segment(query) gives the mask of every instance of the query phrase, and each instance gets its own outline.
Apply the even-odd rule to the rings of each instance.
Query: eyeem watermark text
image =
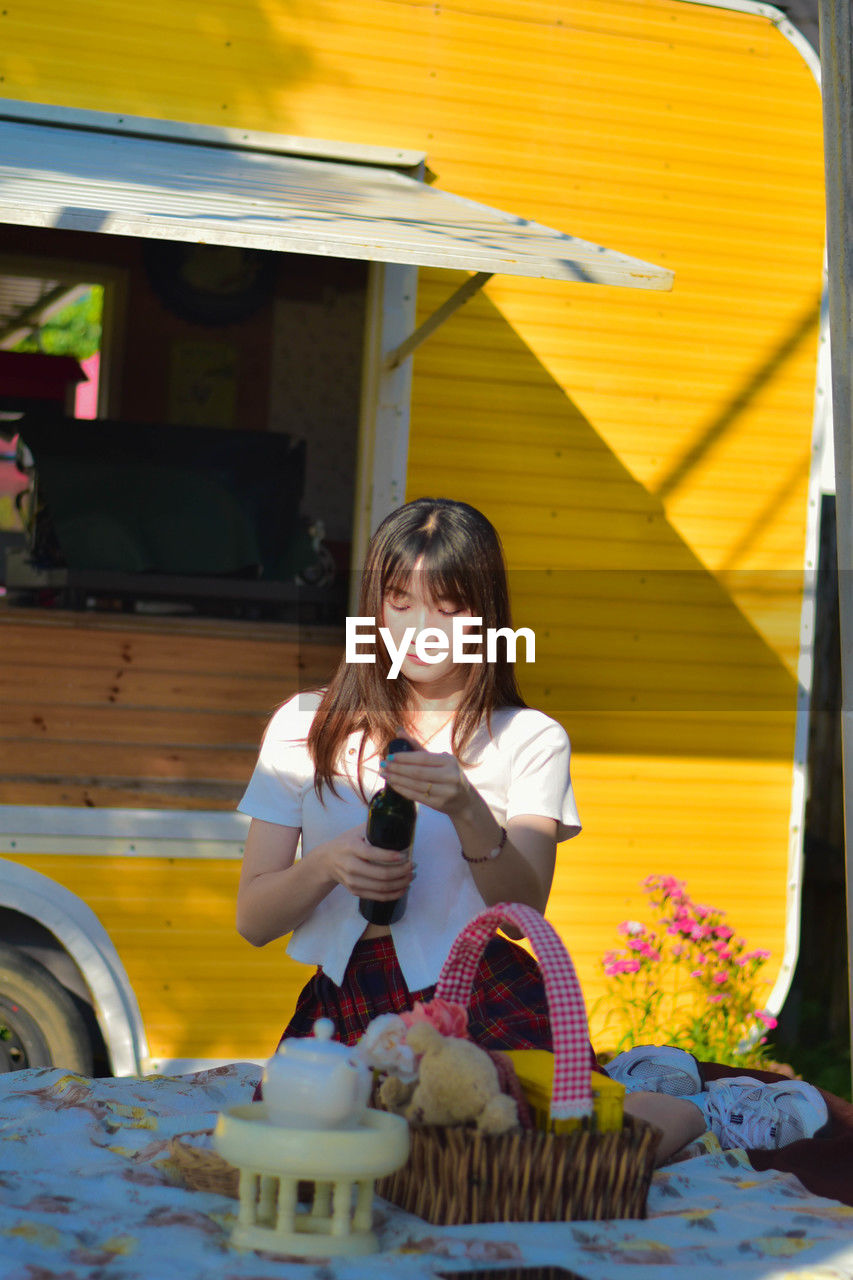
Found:
[[[404,660],[414,644],[414,653],[421,662],[436,665],[451,654],[453,663],[497,662],[498,639],[505,641],[507,661],[515,663],[519,637],[525,640],[525,662],[535,663],[535,635],[531,628],[488,628],[482,633],[482,617],[453,617],[451,639],[439,628],[425,628],[417,632],[415,627],[406,627],[398,646],[389,629],[381,625],[377,630],[392,661],[387,678],[397,678]],[[348,663],[374,663],[376,659],[375,620],[368,617],[346,617],[346,643],[345,658]],[[485,639],[485,660],[483,654],[483,640]]]

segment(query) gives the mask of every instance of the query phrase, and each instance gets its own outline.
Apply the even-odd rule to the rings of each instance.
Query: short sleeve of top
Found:
[[[491,808],[507,822],[518,816],[533,815],[554,818],[558,823],[557,842],[573,838],[581,829],[570,774],[571,752],[569,737],[561,725],[543,713],[531,708],[519,709],[504,708],[492,714],[492,736],[480,759],[482,765],[470,772],[471,781],[480,789]],[[491,795],[493,782],[500,778],[502,794]],[[490,758],[494,755],[500,760],[501,767],[495,771]]]
[[[306,790],[313,785],[314,769],[306,744],[308,733],[321,696],[317,693],[303,693],[295,696],[277,711],[267,728],[253,775],[238,807],[241,811],[261,820],[285,826],[301,828],[303,824],[303,801]]]

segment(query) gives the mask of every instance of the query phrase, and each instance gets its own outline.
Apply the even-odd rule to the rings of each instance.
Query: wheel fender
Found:
[[[27,867],[0,858],[0,907],[7,907],[32,918],[51,932],[67,951],[80,970],[91,992],[94,1010],[115,1076],[141,1075],[148,1061],[148,1046],[139,1006],[124,967],[108,934],[92,910],[78,897],[48,877]]]

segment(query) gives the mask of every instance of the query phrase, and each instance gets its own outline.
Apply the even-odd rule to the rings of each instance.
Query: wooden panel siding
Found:
[[[340,651],[336,632],[300,634],[296,628],[266,624],[165,620],[161,622],[113,621],[94,615],[71,615],[15,610],[2,616],[3,662],[0,668],[0,803],[82,804],[86,806],[233,809],[251,772],[264,726],[277,705],[297,689],[315,686],[328,678]]]
[[[275,707],[299,688],[313,687],[328,678],[340,653],[339,633],[272,624],[175,619],[113,618],[108,615],[51,613],[6,608],[0,611],[3,661],[0,667],[0,803],[167,810],[232,811],[252,771],[263,730]],[[195,1057],[265,1058],[276,1044],[285,1011],[294,1003],[307,971],[286,959],[283,942],[256,952],[237,935],[234,922],[239,860],[188,857],[192,843],[164,840],[162,857],[120,857],[90,848],[100,842],[70,839],[63,854],[31,854],[24,836],[5,855],[56,881],[88,903],[109,933],[139,1000],[152,1061]]]

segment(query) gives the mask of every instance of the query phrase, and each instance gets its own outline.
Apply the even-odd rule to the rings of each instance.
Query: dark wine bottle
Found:
[[[383,789],[374,796],[369,805],[366,832],[366,840],[372,845],[390,850],[405,851],[410,849],[413,841],[416,816],[416,807],[413,801],[401,795],[386,783]],[[404,916],[408,895],[406,890],[400,898],[392,900],[359,899],[359,910],[363,918],[372,924],[389,925],[395,923]],[[397,737],[388,746],[388,754],[416,750],[414,746],[404,738]]]

